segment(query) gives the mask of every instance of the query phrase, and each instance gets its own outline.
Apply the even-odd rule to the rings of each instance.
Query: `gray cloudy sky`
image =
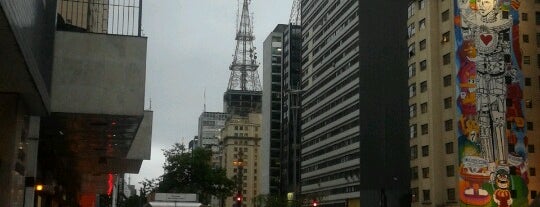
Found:
[[[187,144],[197,133],[197,120],[203,109],[203,93],[206,87],[206,99],[207,111],[222,111],[222,96],[227,87],[229,72],[228,68],[231,62],[236,42],[234,41],[238,0],[145,0],[143,6],[143,32],[148,38],[146,97],[146,107],[151,97],[154,114],[153,127],[152,155],[151,160],[143,162],[139,175],[131,175],[131,183],[136,184],[144,178],[154,178],[159,176],[163,173],[162,166],[164,159],[161,149],[168,148],[176,142],[183,142]],[[287,23],[293,0],[253,0],[250,9],[254,16],[254,23],[255,45],[261,61],[262,59],[262,42],[278,23]]]

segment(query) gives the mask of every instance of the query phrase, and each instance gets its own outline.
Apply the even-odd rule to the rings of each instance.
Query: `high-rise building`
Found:
[[[289,24],[283,34],[281,84],[281,163],[281,180],[280,193],[287,194],[287,198],[293,198],[300,193],[300,161],[301,143],[300,132],[301,92],[300,88],[301,80],[300,76],[301,68],[301,50],[302,44],[301,35],[301,29],[300,25]]]
[[[299,117],[300,109],[300,89],[301,33],[300,26],[291,24],[287,25],[283,24],[279,24],[268,36],[263,44],[263,97],[262,110],[263,118],[262,122],[263,138],[261,146],[264,159],[260,162],[270,167],[270,172],[264,172],[267,176],[263,176],[262,185],[264,187],[269,186],[269,193],[273,195],[279,195],[284,196],[291,193],[288,198],[299,192],[300,188],[299,184],[300,180],[300,121]],[[267,194],[264,188],[262,194]]]
[[[281,74],[282,70],[282,44],[283,32],[288,26],[284,24],[278,24],[275,28],[267,37],[263,43],[263,85],[262,108],[262,114],[263,118],[262,122],[263,138],[261,145],[262,146],[261,153],[265,155],[262,164],[269,166],[269,172],[263,172],[262,182],[262,186],[269,189],[264,189],[262,193],[269,193],[275,195],[279,194],[280,181],[281,131],[281,87],[282,78]]]
[[[220,162],[219,158],[220,148],[219,146],[221,130],[222,130],[228,117],[228,114],[220,112],[204,112],[199,116],[198,127],[198,136],[196,147],[201,147],[212,151],[212,166],[216,167],[220,167]]]
[[[537,106],[540,95],[538,88],[540,57],[536,54],[540,44],[539,19],[529,19],[528,15],[540,17],[540,3],[532,0],[512,1],[508,0],[446,1],[411,0],[408,5],[408,70],[411,186],[412,206],[526,206],[537,195],[540,185],[536,171],[540,163],[538,153],[534,151],[540,144],[540,140],[536,139],[539,130],[533,126],[538,123],[540,111]]]
[[[407,3],[403,1],[377,1],[349,0],[347,1],[301,1],[302,31],[302,78],[301,91],[302,95],[301,132],[302,145],[301,158],[301,193],[308,198],[319,199],[320,206],[408,206],[409,180],[408,154],[406,77],[406,51],[405,10]]]
[[[241,197],[242,203],[248,206],[253,206],[253,200],[261,191],[260,179],[262,179],[261,172],[262,165],[260,163],[260,154],[261,128],[260,130],[261,117],[261,113],[252,113],[246,116],[242,115],[231,115],[221,133],[222,140],[223,154],[222,165],[226,172],[227,177],[232,178],[236,183],[236,187],[232,198],[230,197],[225,200],[225,206],[233,206],[233,198]]]
[[[231,65],[229,66],[230,74],[228,87],[224,95],[224,112],[229,114],[221,134],[221,162],[222,166],[226,171],[228,177],[235,175],[235,180],[237,187],[234,195],[226,199],[225,206],[231,206],[234,197],[236,201],[235,205],[241,204],[251,206],[254,198],[261,193],[261,172],[266,171],[265,165],[260,165],[259,157],[261,114],[262,94],[258,71],[259,64],[257,60],[257,54],[253,42],[255,38],[253,34],[253,30],[252,17],[249,11],[250,0],[244,0],[239,9],[237,26],[236,31],[236,46],[235,51]]]

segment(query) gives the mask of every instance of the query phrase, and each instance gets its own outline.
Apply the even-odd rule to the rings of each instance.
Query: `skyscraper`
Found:
[[[406,67],[405,14],[406,2],[396,1],[374,1],[351,0],[347,1],[302,1],[302,82],[301,86],[302,96],[301,131],[302,135],[301,190],[303,195],[319,199],[322,206],[401,206],[408,204],[409,181],[408,160],[404,155],[408,154],[407,121],[406,113],[407,99],[405,65]]]
[[[540,21],[531,21],[527,16],[535,14],[538,18],[538,2],[531,0],[515,1],[505,0],[459,1],[437,1],[415,0],[408,3],[408,45],[410,155],[412,206],[436,205],[447,206],[528,206],[529,200],[536,197],[540,182],[535,174],[539,161],[535,149],[540,143],[536,138],[537,131],[533,125],[538,122],[539,110],[535,106],[540,94],[537,85],[539,58],[536,54],[540,37],[537,27]],[[536,35],[535,40],[529,35]]]
[[[278,24],[275,28],[267,37],[263,44],[263,83],[262,114],[263,118],[262,123],[262,153],[264,156],[263,164],[269,166],[269,172],[264,172],[263,180],[262,184],[265,188],[268,187],[268,193],[275,195],[279,194],[280,180],[280,161],[282,140],[281,139],[281,108],[282,70],[282,46],[283,32],[288,26],[284,24]]]

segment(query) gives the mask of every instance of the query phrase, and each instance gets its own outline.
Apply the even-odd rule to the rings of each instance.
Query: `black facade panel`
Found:
[[[409,206],[409,161],[408,118],[407,109],[408,101],[407,90],[406,23],[407,1],[375,1],[359,0],[359,29],[360,97],[360,160],[361,206],[380,206],[381,202],[387,204],[383,206]]]

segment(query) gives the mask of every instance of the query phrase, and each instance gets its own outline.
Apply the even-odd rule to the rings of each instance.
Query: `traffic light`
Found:
[[[236,206],[238,207],[242,207],[242,198],[243,200],[242,194],[238,193],[235,198]]]
[[[312,205],[310,206],[317,207],[318,205],[318,201],[316,200],[312,200]]]

